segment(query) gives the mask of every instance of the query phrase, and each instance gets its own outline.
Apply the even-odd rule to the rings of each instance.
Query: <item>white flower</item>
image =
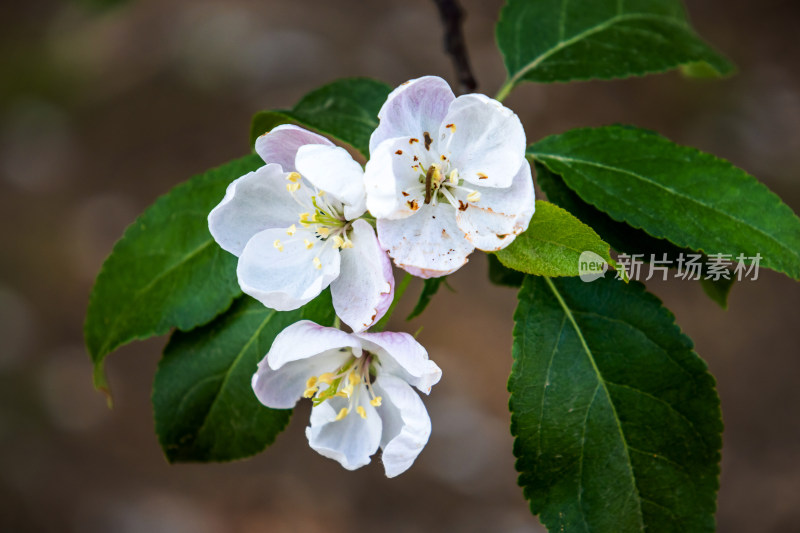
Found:
[[[336,314],[355,331],[362,331],[381,318],[392,301],[394,285],[390,261],[379,245],[372,226],[359,216],[365,214],[365,197],[362,168],[343,148],[337,147],[323,137],[292,125],[283,125],[260,137],[256,143],[256,151],[268,164],[232,182],[224,198],[208,217],[210,232],[222,248],[239,257],[237,275],[242,290],[268,307],[281,311],[296,309],[310,301],[330,284]]]
[[[386,476],[393,477],[407,470],[427,443],[431,430],[431,423],[424,405],[412,386],[427,394],[441,376],[441,370],[428,356],[424,348],[406,333],[349,333],[333,328],[324,327],[309,321],[300,321],[286,328],[276,337],[268,354],[260,363],[251,385],[261,403],[272,408],[292,408],[301,397],[311,398],[314,404],[306,433],[310,446],[323,456],[336,460],[346,469],[353,470],[370,463],[370,457],[381,447]]]
[[[422,77],[400,86],[391,93],[379,113],[380,123],[370,138],[371,158],[366,167],[365,178],[368,211],[377,218],[378,239],[397,265],[411,273],[424,278],[446,275],[460,268],[474,248],[494,252],[506,246],[527,227],[534,210],[534,193],[530,167],[525,158],[525,134],[517,116],[497,101],[480,94],[469,94],[456,98],[445,81],[437,77]]]

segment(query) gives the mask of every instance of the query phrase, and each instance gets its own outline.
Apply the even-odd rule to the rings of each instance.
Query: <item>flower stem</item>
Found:
[[[406,273],[400,284],[396,286],[393,300],[389,308],[386,313],[371,329],[371,331],[376,332],[383,331],[391,316],[397,304],[402,297],[408,286],[412,278],[410,274]]]

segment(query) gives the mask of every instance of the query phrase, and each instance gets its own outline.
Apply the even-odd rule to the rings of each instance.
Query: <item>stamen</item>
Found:
[[[312,398],[317,391],[318,391],[318,387],[309,387],[304,391],[303,396],[305,398]]]
[[[276,239],[273,244],[274,247],[280,252],[282,252],[284,248],[282,244],[279,239]]]
[[[300,183],[290,183],[286,185],[286,187],[287,191],[291,193],[297,192],[300,189],[301,185]]]
[[[361,419],[366,419],[367,417],[366,412],[363,406],[358,406],[356,410],[357,410],[358,414],[363,418]]]
[[[296,183],[300,181],[301,177],[300,173],[294,172],[290,172],[287,177],[286,179],[292,183]]]
[[[457,169],[453,169],[450,174],[448,179],[453,185],[457,185],[458,183],[458,173]]]
[[[336,416],[335,421],[337,421],[341,420],[347,416],[349,412],[349,408],[343,407]]]
[[[326,238],[328,237],[330,233],[330,229],[326,227],[319,227],[317,228],[317,232],[322,238]]]
[[[316,376],[312,376],[307,380],[306,387],[310,388],[314,387],[317,383],[318,382],[318,378]]]
[[[287,229],[287,235],[292,236],[295,234],[296,230],[296,226],[297,225],[293,224]]]
[[[314,245],[315,244],[307,239],[304,239],[304,242],[306,249],[310,249],[313,248]]]
[[[318,382],[330,385],[335,378],[334,374],[328,372],[320,375],[317,379]]]
[[[315,257],[313,260],[313,263],[316,269],[321,269],[322,266],[319,257]]]
[[[371,405],[375,407],[377,407],[381,406],[382,402],[382,397],[380,396],[375,396],[370,402]]]
[[[333,235],[333,240],[334,246],[338,248],[342,248],[344,246],[345,242],[339,235],[335,235],[334,237]]]
[[[473,191],[469,193],[467,197],[467,201],[470,202],[474,203],[479,201],[481,197],[481,193],[477,191]]]

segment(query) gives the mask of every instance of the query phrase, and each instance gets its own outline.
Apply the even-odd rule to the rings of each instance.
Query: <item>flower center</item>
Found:
[[[314,407],[333,398],[339,397],[348,399],[347,406],[340,408],[336,417],[336,421],[343,419],[354,410],[360,416],[366,420],[367,415],[363,406],[358,403],[360,394],[368,394],[370,398],[369,404],[378,408],[382,402],[382,397],[375,394],[372,385],[372,379],[375,373],[374,364],[378,363],[377,357],[369,352],[365,352],[359,357],[354,356],[334,373],[325,373],[318,376],[313,376],[308,379],[303,397],[312,399]]]
[[[436,205],[443,200],[447,200],[455,209],[466,210],[470,203],[478,202],[481,196],[479,191],[464,186],[464,180],[458,177],[458,169],[450,168],[450,164],[445,156],[440,156],[442,163],[432,163],[427,169],[419,162],[418,167],[425,174],[420,174],[419,181],[424,188],[425,196],[424,203]],[[460,196],[465,197],[467,203],[457,198]]]
[[[310,250],[314,248],[316,244],[322,242],[322,249],[329,244],[333,245],[336,249],[352,248],[353,244],[347,235],[353,224],[344,217],[342,206],[337,200],[327,197],[324,191],[320,191],[315,186],[309,194],[299,194],[305,185],[300,173],[292,172],[287,175],[287,190],[301,209],[297,223],[293,224],[286,229],[290,241],[301,236],[295,237],[298,225],[314,233],[314,239],[303,238],[303,243],[306,249]],[[313,259],[314,266],[318,269],[322,268],[319,252]],[[280,239],[276,239],[273,244],[276,249],[283,251],[283,243]]]

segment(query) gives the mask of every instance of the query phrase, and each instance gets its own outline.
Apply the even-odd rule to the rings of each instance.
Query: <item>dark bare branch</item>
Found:
[[[444,31],[444,41],[445,51],[450,55],[457,74],[461,93],[470,93],[475,91],[478,86],[471,69],[463,33],[464,12],[457,0],[434,0],[438,8]]]

